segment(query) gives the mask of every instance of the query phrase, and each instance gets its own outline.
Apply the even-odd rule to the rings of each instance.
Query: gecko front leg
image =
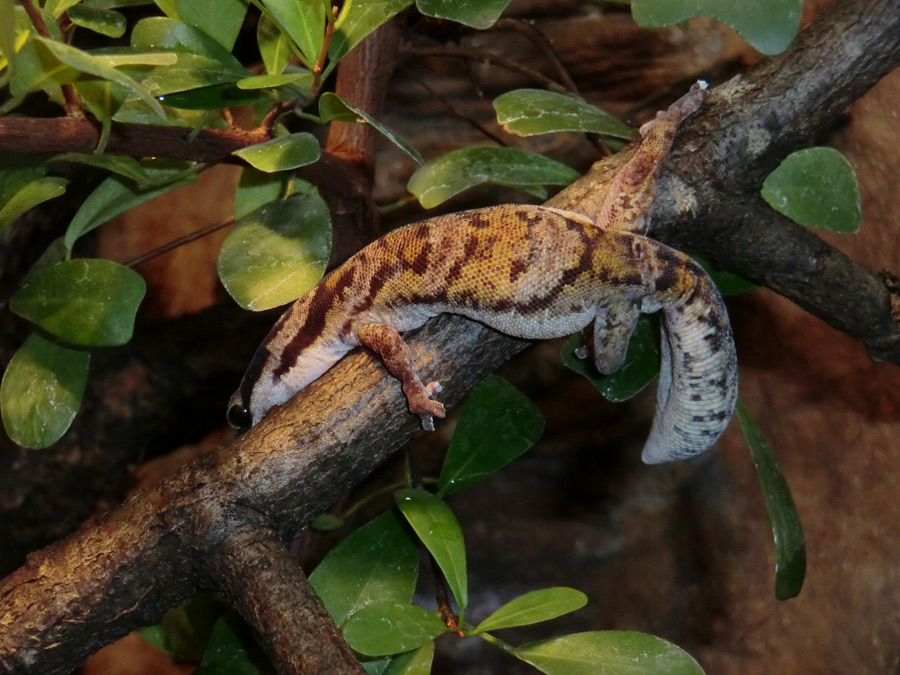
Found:
[[[440,383],[435,381],[424,386],[416,370],[413,358],[408,346],[396,330],[385,325],[373,324],[366,324],[358,328],[357,335],[362,344],[378,354],[389,373],[399,380],[408,402],[410,412],[419,415],[424,429],[434,431],[433,417],[444,418],[446,409],[440,402],[430,399],[433,394],[441,391]]]

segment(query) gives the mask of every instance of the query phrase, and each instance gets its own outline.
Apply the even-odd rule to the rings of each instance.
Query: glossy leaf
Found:
[[[0,0],[0,55],[6,58],[10,66],[14,68],[16,52],[15,48],[16,34],[16,10],[13,0]]]
[[[286,174],[261,172],[251,167],[243,167],[239,183],[235,195],[235,218],[239,220],[253,211],[270,202],[280,199],[285,193],[288,181]]]
[[[161,90],[170,87],[180,87],[189,86],[194,83],[188,83],[183,79],[176,78],[167,86],[153,88],[160,93],[159,100],[166,105],[174,108],[209,111],[220,111],[221,109],[253,104],[262,99],[260,92],[243,90],[237,86],[236,82],[227,82],[165,93]],[[203,57],[190,56],[191,59]]]
[[[258,170],[268,172],[285,171],[316,162],[320,155],[320,147],[318,141],[312,134],[305,132],[298,132],[237,150],[231,153],[239,157]]]
[[[271,75],[278,75],[283,72],[293,55],[288,37],[267,14],[261,14],[257,29],[257,43],[267,73]]]
[[[422,14],[433,17],[457,22],[481,30],[486,29],[493,25],[509,4],[511,0],[482,0],[478,2],[461,2],[457,0],[416,0],[417,7]]]
[[[527,625],[550,620],[584,607],[587,603],[587,595],[574,589],[565,587],[555,587],[527,593],[502,606],[478,625],[471,635],[494,630]]]
[[[166,118],[160,105],[144,85],[137,82],[117,69],[106,64],[102,57],[95,57],[85,52],[65,44],[44,38],[34,38],[37,47],[50,53],[59,63],[80,72],[117,83],[132,90],[135,94],[161,118]]]
[[[799,594],[805,578],[806,562],[805,538],[799,516],[787,483],[767,440],[739,399],[736,411],[750,451],[764,495],[775,542],[775,595],[780,600],[786,600]]]
[[[238,74],[247,74],[244,68],[231,52],[211,37],[200,30],[181,21],[163,17],[149,17],[138,22],[131,31],[131,46],[138,50],[165,50],[204,56],[217,63],[223,68],[231,70]]]
[[[523,646],[515,649],[512,654],[548,675],[619,675],[623,673],[630,675],[703,675],[703,670],[692,656],[675,645],[655,636],[634,632],[605,631],[577,633]]]
[[[854,233],[858,231],[861,217],[860,195],[855,174],[847,159],[836,149],[825,147],[817,147],[802,150],[791,154],[764,181],[761,193],[766,202],[776,210],[800,224],[840,233]]]
[[[0,232],[24,213],[37,205],[61,195],[65,193],[68,180],[62,178],[45,176],[37,179],[27,184],[9,198],[0,208]]]
[[[129,268],[109,260],[101,259],[76,259],[61,262],[45,267],[30,277],[10,299],[9,306],[13,312],[33,322],[46,331],[74,345],[85,346],[117,346],[130,341],[133,331],[135,315],[146,291],[146,284],[141,276]]]
[[[241,89],[250,90],[280,87],[285,85],[301,83],[308,87],[311,83],[312,79],[312,74],[303,72],[295,72],[293,73],[285,73],[277,75],[262,75],[250,77],[237,81],[236,86]]]
[[[396,146],[419,164],[424,164],[424,159],[418,151],[394,131],[358,107],[344,100],[329,91],[321,96],[319,103],[320,116],[328,120],[339,119],[346,121],[362,121],[368,124],[384,136]]]
[[[53,156],[50,161],[55,162],[62,162],[75,163],[98,168],[114,173],[139,183],[149,182],[153,180],[137,160],[129,156],[84,154],[80,153],[66,153]]]
[[[117,11],[93,7],[84,3],[80,3],[70,8],[67,13],[68,17],[75,25],[112,38],[118,38],[124,35],[127,25],[127,21],[124,15]]]
[[[273,671],[263,652],[255,640],[249,627],[234,613],[229,613],[217,620],[212,629],[208,645],[195,675],[267,675]]]
[[[330,4],[320,0],[262,0],[262,4],[268,15],[294,42],[301,51],[303,64],[308,68],[312,68],[316,61],[324,39],[327,14],[330,10]]]
[[[580,174],[570,167],[543,156],[512,148],[492,147],[470,147],[455,150],[427,162],[416,170],[409,180],[407,188],[419,201],[424,208],[431,208],[469,188],[484,183],[492,183],[522,189],[541,196],[545,185],[566,185],[578,179]]]
[[[11,440],[22,446],[36,449],[45,448],[56,442],[70,426],[80,406],[87,378],[90,355],[87,351],[59,345],[36,333],[28,338],[10,360],[0,385],[0,410],[6,431]]]
[[[381,656],[402,653],[421,647],[449,629],[436,615],[416,605],[394,602],[382,602],[368,605],[349,617],[343,629],[343,636],[352,649],[361,654],[368,656]]]
[[[656,321],[647,316],[641,316],[629,343],[624,364],[619,370],[608,375],[600,375],[594,366],[591,355],[586,359],[577,358],[574,351],[585,344],[579,334],[573,335],[565,343],[562,352],[562,360],[564,365],[588,379],[591,383],[605,398],[616,403],[626,401],[644,389],[659,372],[660,360],[659,348],[655,336],[659,330]]]
[[[337,63],[343,57],[366,36],[401,11],[412,4],[413,0],[367,0],[363,2],[345,2],[335,24],[334,33],[328,54],[330,61],[322,78],[327,76]]]
[[[429,641],[418,649],[400,654],[392,658],[384,671],[384,675],[430,675],[434,652],[434,641]]]
[[[175,0],[174,3],[181,21],[201,31],[212,38],[225,49],[230,51],[233,47],[247,11],[248,4],[247,0]]]
[[[330,213],[324,201],[315,191],[307,194],[295,194],[283,200],[268,203],[242,218],[224,241],[218,258],[217,271],[226,289],[238,304],[247,309],[260,311],[287,303],[303,295],[319,281],[330,258],[332,241]]]
[[[468,604],[468,596],[465,548],[462,531],[454,514],[448,505],[438,497],[422,489],[406,489],[395,492],[395,501],[403,514],[441,569],[462,613]]]
[[[505,93],[495,99],[493,103],[499,123],[509,132],[521,136],[528,136],[556,132],[589,132],[629,140],[635,136],[634,130],[622,121],[577,97],[538,89],[520,89]]]
[[[386,512],[351,533],[332,549],[309,576],[310,583],[337,624],[341,625],[348,616],[373,603],[392,602],[407,604],[412,600],[418,573],[418,549],[403,524],[393,512]]]
[[[70,252],[77,239],[118,215],[138,205],[179,187],[190,184],[196,180],[196,176],[188,163],[172,162],[160,162],[145,165],[144,169],[150,176],[152,182],[145,188],[117,175],[104,180],[84,201],[70,223],[65,234],[65,243]]]
[[[638,24],[645,27],[657,27],[675,24],[696,16],[706,16],[714,18],[730,26],[752,46],[763,54],[772,55],[784,51],[790,44],[798,30],[803,0],[756,0],[752,2],[736,2],[732,0],[631,0],[632,15]]]
[[[438,483],[441,493],[450,493],[471,485],[489,476],[521,455],[539,439],[544,427],[544,421],[537,407],[525,396],[503,378],[491,375],[487,377],[473,389],[465,403],[447,453]]]

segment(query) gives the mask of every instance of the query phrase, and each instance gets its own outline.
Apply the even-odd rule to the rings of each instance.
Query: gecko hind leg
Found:
[[[624,363],[630,339],[641,313],[639,303],[629,300],[621,300],[599,307],[594,319],[593,334],[593,353],[595,365],[598,371],[605,375],[617,371]],[[586,358],[589,354],[587,348],[580,348],[575,353],[580,358]]]
[[[391,327],[379,324],[366,324],[357,329],[357,336],[362,344],[379,355],[389,373],[399,380],[408,402],[410,411],[420,417],[424,429],[434,431],[433,417],[444,418],[446,409],[440,402],[430,399],[433,394],[440,391],[442,386],[437,382],[423,384],[416,370],[412,356],[408,346],[397,331]]]

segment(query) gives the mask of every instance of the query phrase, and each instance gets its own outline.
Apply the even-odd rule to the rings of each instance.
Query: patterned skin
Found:
[[[721,296],[705,272],[686,255],[643,236],[661,161],[669,151],[678,125],[704,101],[706,87],[696,84],[689,93],[641,130],[642,145],[615,178],[596,221],[573,212],[531,205],[503,205],[441,216],[399,228],[361,250],[298,301],[276,323],[254,357],[228,408],[228,422],[241,430],[259,422],[267,411],[318,378],[351,349],[363,345],[379,354],[389,372],[400,379],[411,412],[419,415],[425,429],[433,429],[433,417],[444,417],[444,407],[430,397],[441,389],[439,383],[422,384],[401,334],[444,312],[463,315],[510,335],[528,339],[547,339],[571,334],[594,322],[593,359],[600,373],[615,372],[624,362],[627,344],[641,312],[663,311],[662,363],[655,420],[641,458],[649,464],[690,457],[708,448],[722,434],[734,409],[737,390],[736,356],[729,323]],[[586,359],[587,348],[577,354]]]

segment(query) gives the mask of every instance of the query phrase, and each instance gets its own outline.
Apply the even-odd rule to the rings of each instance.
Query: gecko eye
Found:
[[[249,410],[240,404],[233,404],[228,409],[226,417],[229,424],[235,429],[240,432],[247,431],[252,425],[252,416]]]

